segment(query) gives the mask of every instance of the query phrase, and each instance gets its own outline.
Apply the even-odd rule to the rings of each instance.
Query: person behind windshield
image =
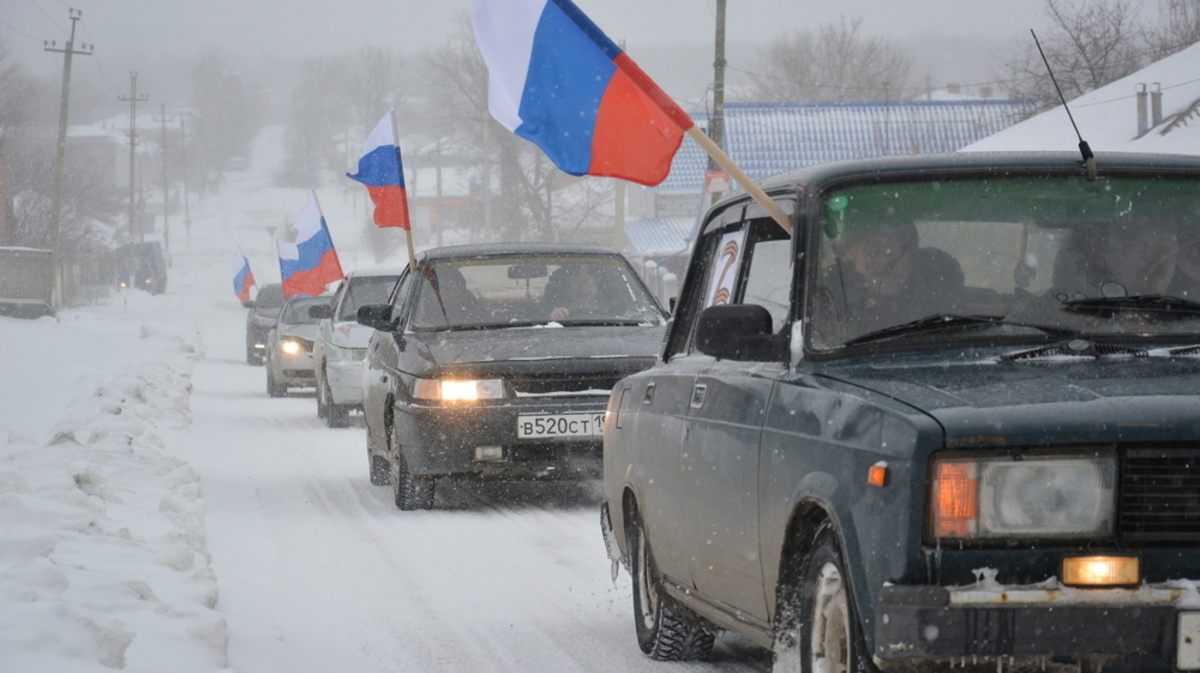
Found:
[[[1161,295],[1168,294],[1176,275],[1178,256],[1178,240],[1172,227],[1159,223],[1121,222],[1111,226],[1106,236],[1104,257],[1103,261],[1112,277],[1105,282],[1114,282],[1122,285],[1125,296],[1142,295]]]
[[[594,270],[582,265],[567,265],[560,268],[553,273],[547,284],[545,300],[550,308],[549,320],[561,320],[573,317],[577,318],[592,316],[599,310],[599,281]]]
[[[827,287],[839,288],[855,331],[860,334],[934,315],[951,314],[957,312],[964,281],[960,265],[950,254],[939,249],[918,247],[918,232],[912,221],[886,224],[870,224],[847,230],[838,247],[838,263],[824,281]]]
[[[416,322],[422,326],[453,326],[477,323],[480,318],[479,300],[469,289],[461,271],[453,267],[426,267],[426,284],[422,291],[418,306],[419,316]]]

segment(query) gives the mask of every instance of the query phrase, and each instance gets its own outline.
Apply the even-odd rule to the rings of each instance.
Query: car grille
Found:
[[[529,376],[509,379],[509,383],[514,392],[519,395],[532,395],[577,394],[598,390],[610,391],[621,377],[616,375],[596,376],[580,376],[576,375],[568,376],[547,375],[543,376]]]
[[[1118,523],[1118,536],[1122,541],[1146,543],[1194,543],[1200,540],[1200,448],[1130,448],[1123,452],[1121,470]]]

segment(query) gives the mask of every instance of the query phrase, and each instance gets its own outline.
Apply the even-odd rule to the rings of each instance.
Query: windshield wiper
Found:
[[[1007,320],[1000,316],[978,315],[935,314],[911,322],[891,326],[867,333],[846,341],[844,345],[850,346],[919,333],[967,327],[1003,325],[1034,329],[1053,336],[1060,337],[1074,336],[1075,332],[1069,329]]]
[[[1175,313],[1187,315],[1200,315],[1200,302],[1171,296],[1152,294],[1117,297],[1087,298],[1063,301],[1063,309],[1078,312],[1098,312],[1145,311],[1159,313]]]

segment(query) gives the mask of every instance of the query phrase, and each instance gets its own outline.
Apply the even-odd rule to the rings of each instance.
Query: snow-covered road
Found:
[[[0,673],[129,671],[295,673],[418,671],[762,671],[770,669],[769,654],[736,637],[721,637],[711,662],[669,665],[644,658],[635,641],[628,574],[613,577],[599,530],[597,484],[459,487],[439,493],[438,510],[402,513],[392,505],[391,489],[368,483],[363,421],[355,416],[350,429],[329,429],[318,421],[312,396],[267,397],[264,369],[244,363],[244,311],[233,296],[227,264],[236,244],[243,245],[261,282],[271,282],[270,240],[262,230],[303,205],[304,191],[268,187],[276,138],[265,137],[254,157],[260,172],[229,183],[224,194],[199,205],[189,239],[176,227],[168,292],[157,297],[130,290],[105,305],[63,310],[57,318],[0,321]],[[353,251],[362,201],[334,195],[322,202],[347,269],[370,265],[368,251]]]

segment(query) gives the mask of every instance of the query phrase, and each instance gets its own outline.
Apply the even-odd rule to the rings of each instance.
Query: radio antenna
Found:
[[[1086,176],[1089,181],[1094,181],[1098,178],[1094,155],[1087,142],[1083,139],[1055,76],[1035,32],[1031,28],[1031,33],[1054,86],[1066,111],[1079,140],[1078,146],[1083,159]]]

